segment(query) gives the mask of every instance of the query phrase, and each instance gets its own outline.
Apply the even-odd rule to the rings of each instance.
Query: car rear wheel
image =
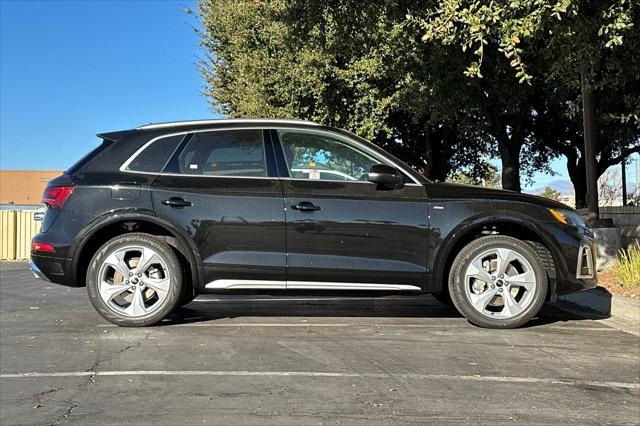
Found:
[[[93,257],[87,275],[87,289],[91,302],[101,316],[113,323],[122,326],[147,326],[158,322],[171,313],[178,304],[182,293],[182,274],[178,258],[169,245],[154,236],[140,233],[132,233],[115,237],[103,245]]]
[[[473,241],[463,248],[453,262],[449,277],[449,292],[453,303],[460,313],[475,325],[488,328],[516,328],[528,322],[538,313],[544,303],[548,286],[546,272],[536,251],[526,242],[507,236],[496,235],[483,237]]]

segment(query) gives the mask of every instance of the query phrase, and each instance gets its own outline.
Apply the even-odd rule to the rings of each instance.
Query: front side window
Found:
[[[279,130],[278,132],[289,171],[290,177],[298,179],[344,181],[367,181],[370,167],[381,162],[371,156],[358,150],[339,139],[326,134],[296,130]]]
[[[179,157],[178,161],[180,173],[192,175],[224,176],[259,177],[267,176],[265,153],[262,130],[257,129],[249,130],[231,130],[202,132],[194,133],[191,139]]]

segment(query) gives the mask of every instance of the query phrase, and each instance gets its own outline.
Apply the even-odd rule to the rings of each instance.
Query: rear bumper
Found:
[[[31,260],[29,262],[29,268],[32,273],[36,279],[40,279],[41,280],[50,282],[50,281],[42,272],[35,263]]]
[[[72,278],[70,267],[71,262],[68,260],[69,259],[43,255],[39,255],[32,253],[29,263],[30,270],[36,278],[58,284],[75,287],[78,286],[76,280]]]

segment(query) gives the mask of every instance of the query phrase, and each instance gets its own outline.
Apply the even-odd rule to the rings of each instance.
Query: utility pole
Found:
[[[585,161],[586,175],[588,216],[590,223],[595,224],[599,219],[598,193],[597,180],[595,144],[594,112],[593,90],[591,84],[587,79],[586,72],[586,64],[583,63],[581,75],[581,83],[583,106],[583,122],[585,150]]]
[[[622,205],[625,206],[627,205],[627,187],[626,166],[626,157],[623,157],[621,162],[622,174]]]

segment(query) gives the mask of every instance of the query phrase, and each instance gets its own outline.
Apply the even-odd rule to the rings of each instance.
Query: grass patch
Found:
[[[640,288],[640,243],[636,242],[631,248],[625,251],[623,250],[620,251],[620,263],[612,268],[612,272],[614,277],[619,284],[624,287],[633,287]]]

